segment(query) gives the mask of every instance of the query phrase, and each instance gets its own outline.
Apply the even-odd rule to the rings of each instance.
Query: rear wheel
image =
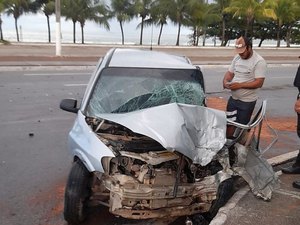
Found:
[[[65,191],[64,208],[64,217],[66,221],[70,224],[79,224],[85,220],[87,215],[88,203],[89,198],[91,194],[91,189],[90,184],[91,186],[92,175],[86,168],[83,163],[79,160],[74,162],[69,175]]]

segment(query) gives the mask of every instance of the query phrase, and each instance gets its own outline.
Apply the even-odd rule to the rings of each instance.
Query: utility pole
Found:
[[[61,1],[59,0],[55,0],[55,5],[56,21],[56,56],[61,56],[61,25],[60,21],[61,15]]]

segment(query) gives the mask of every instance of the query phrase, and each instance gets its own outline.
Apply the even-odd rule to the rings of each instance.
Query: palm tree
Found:
[[[42,9],[43,12],[47,19],[48,36],[48,42],[51,43],[51,33],[49,17],[50,16],[55,13],[55,0],[49,0],[44,6]]]
[[[62,5],[62,13],[66,18],[66,20],[71,19],[73,23],[73,43],[76,43],[76,22],[80,22],[81,32],[81,43],[84,44],[84,29],[85,23],[87,20],[91,20],[101,25],[105,28],[109,30],[109,26],[108,21],[109,17],[108,12],[109,12],[108,7],[104,4],[98,4],[94,7],[91,3],[91,1],[83,0],[63,0]]]
[[[18,18],[25,13],[30,11],[30,6],[32,2],[31,0],[3,0],[3,2],[2,2],[4,6],[6,14],[9,15],[13,15],[13,16],[15,20],[15,26],[17,38],[18,43],[20,41],[19,39],[18,22]]]
[[[166,6],[165,8],[164,2],[166,1],[158,0],[154,0],[151,5],[150,11],[149,16],[150,14],[150,18],[146,19],[144,22],[145,26],[153,26],[151,25],[159,26],[160,28],[157,44],[160,45],[161,37],[164,25],[168,24],[167,23],[168,14],[168,10]]]
[[[111,7],[112,15],[114,15],[119,23],[121,31],[122,39],[122,45],[124,45],[124,34],[123,25],[125,21],[130,21],[134,14],[133,11],[133,4],[131,0],[111,0]]]
[[[225,37],[226,23],[228,16],[226,12],[223,10],[229,6],[230,0],[215,0],[216,3],[222,18],[222,29],[221,42],[221,46],[225,46],[226,45],[225,42]]]
[[[72,20],[73,26],[73,43],[76,43],[76,23],[78,20],[79,15],[82,9],[81,7],[85,4],[84,2],[86,1],[82,0],[84,1],[78,0],[62,0],[61,5],[62,3],[61,10],[61,14],[66,17],[66,20]],[[82,4],[82,5],[80,4],[81,2]]]
[[[287,30],[286,37],[287,47],[290,47],[291,32],[292,26],[299,18],[299,14],[300,10],[299,11],[300,6],[297,2],[296,0],[271,0],[273,1],[268,0],[265,4],[271,6],[274,11],[275,17],[277,24],[277,47],[280,47],[280,37],[281,31],[284,25],[286,26]]]
[[[218,14],[217,13],[217,8],[215,4],[209,4],[204,1],[195,0],[191,0],[189,6],[189,23],[193,28],[193,36],[195,39],[193,44],[197,46],[198,44],[200,35],[204,36],[203,37],[203,41],[202,46],[205,46],[206,37],[207,25],[215,22],[220,20],[220,18]]]
[[[83,7],[81,12],[78,17],[78,21],[80,24],[81,28],[81,32],[82,44],[84,44],[84,27],[86,20],[90,20],[94,21],[98,24],[102,26],[106,29],[109,30],[110,28],[108,21],[109,16],[108,13],[108,9],[106,5],[102,4],[100,4],[94,7],[89,4],[88,4],[84,7]],[[85,2],[87,1],[82,0]]]
[[[166,5],[168,9],[168,11],[169,17],[174,24],[178,24],[178,30],[177,35],[176,46],[179,46],[180,38],[181,26],[187,24],[188,10],[189,0],[164,0],[166,1]]]
[[[3,0],[0,0],[0,40],[3,41],[4,39],[3,38],[2,23],[1,14],[4,10]]]
[[[141,29],[140,38],[140,45],[142,45],[143,35],[144,22],[146,18],[150,13],[151,5],[153,1],[154,0],[134,0],[134,8],[135,14],[139,15],[140,18],[141,16],[141,21],[140,25]]]
[[[232,13],[234,18],[235,17],[241,17],[246,19],[245,36],[249,35],[248,34],[248,30],[251,29],[251,36],[253,31],[252,27],[254,20],[256,16],[260,16],[263,12],[262,4],[260,0],[232,0],[230,3],[229,7],[225,8],[224,11],[227,12]]]
[[[104,4],[100,4],[102,5],[99,5],[95,8],[96,16],[95,18],[92,18],[96,23],[103,27],[107,30],[110,30],[110,26],[108,20],[112,18],[111,12],[108,6],[109,5]]]
[[[35,1],[37,9],[41,10],[43,12],[47,19],[48,37],[48,42],[51,43],[51,34],[50,23],[49,16],[50,16],[55,13],[55,0],[37,0]]]
[[[191,44],[194,46],[198,46],[199,40],[199,38],[202,34],[202,25],[204,24],[204,20],[203,15],[204,15],[203,10],[205,2],[203,1],[192,0],[189,5],[188,20],[188,25],[192,27],[193,34],[191,36],[190,34],[191,40]]]
[[[258,44],[258,47],[261,47],[264,40],[276,40],[276,30],[277,26],[274,20],[264,20],[262,21],[257,21],[254,25],[256,29],[254,30],[256,30],[253,34],[253,38],[258,39],[260,40]]]

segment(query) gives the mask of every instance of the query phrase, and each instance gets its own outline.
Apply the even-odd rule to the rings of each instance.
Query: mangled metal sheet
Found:
[[[169,150],[175,150],[180,152],[193,160],[194,163],[198,163],[204,166],[208,164],[216,154],[224,145],[226,141],[226,117],[225,112],[200,106],[173,103],[165,105],[140,110],[122,114],[99,114],[97,117],[118,123],[130,129],[135,132],[148,136],[160,143],[165,148]]]
[[[262,158],[260,152],[256,151],[253,144],[246,147],[246,146],[236,143],[235,146],[236,147],[235,151],[238,157],[238,162],[233,166],[232,170],[245,179],[245,180],[249,185],[253,194],[265,200],[271,200],[273,190],[279,185],[278,181],[278,177],[273,170],[272,166],[266,160]]]

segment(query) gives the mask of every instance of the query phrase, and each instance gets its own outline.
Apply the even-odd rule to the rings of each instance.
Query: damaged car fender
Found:
[[[104,156],[109,156],[113,157],[115,156],[111,150],[107,146],[101,142],[99,142],[99,139],[91,129],[85,122],[85,116],[78,110],[77,118],[75,122],[73,127],[69,133],[68,142],[69,149],[74,157],[78,157],[87,167],[90,172],[96,171],[103,172],[103,168],[101,164],[101,158]],[[88,149],[88,151],[85,150]]]

